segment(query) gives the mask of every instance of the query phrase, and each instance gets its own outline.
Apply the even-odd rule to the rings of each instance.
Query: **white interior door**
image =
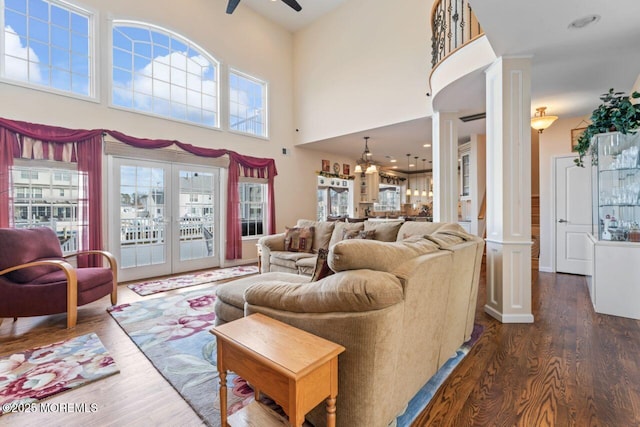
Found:
[[[110,248],[118,260],[119,280],[124,281],[134,280],[217,266],[219,262],[218,242],[219,238],[218,191],[218,169],[192,165],[185,165],[120,158],[113,158],[111,169],[109,214],[110,222]]]
[[[573,157],[560,157],[555,159],[556,205],[555,219],[556,241],[556,271],[560,272],[585,275],[590,274],[592,262],[592,255],[588,248],[588,235],[591,231],[592,215],[591,168],[587,166],[583,168],[575,165]]]

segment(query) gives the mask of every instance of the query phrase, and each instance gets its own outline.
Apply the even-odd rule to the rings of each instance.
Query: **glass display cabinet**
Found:
[[[594,308],[597,313],[640,319],[640,255],[640,132],[636,134],[609,133],[596,135],[593,141],[597,149],[597,161],[593,168],[593,231],[588,240],[588,246],[593,258],[593,267],[591,273],[586,279]]]
[[[593,233],[599,240],[640,242],[640,132],[635,134],[622,134],[618,132],[609,133],[596,135],[594,141],[597,145],[597,165],[595,165],[593,189],[594,189],[594,208]]]

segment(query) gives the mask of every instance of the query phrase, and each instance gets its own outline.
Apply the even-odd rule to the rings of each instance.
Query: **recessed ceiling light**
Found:
[[[409,167],[413,167],[416,165],[414,164],[409,164]]]
[[[395,165],[391,168],[396,169],[399,167],[396,165]]]
[[[391,159],[390,161],[391,163],[395,163],[398,161],[395,159]]]
[[[427,148],[432,146],[430,145],[432,144],[426,143],[428,144],[424,144],[423,147]]]
[[[589,25],[597,22],[601,19],[600,15],[594,14],[593,15],[589,15],[582,18],[577,19],[571,22],[568,27],[570,29],[580,29],[584,28]]]

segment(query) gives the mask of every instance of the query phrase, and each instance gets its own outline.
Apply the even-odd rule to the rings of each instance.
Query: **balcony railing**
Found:
[[[484,33],[467,0],[437,0],[433,5],[431,17],[432,31],[432,70],[445,58],[454,51],[468,43]]]

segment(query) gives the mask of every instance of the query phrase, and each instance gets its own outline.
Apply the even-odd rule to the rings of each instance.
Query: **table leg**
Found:
[[[336,423],[336,397],[334,396],[335,397],[330,397],[326,399],[327,424],[327,427],[335,427]]]
[[[219,372],[219,377],[220,391],[219,389],[220,403],[221,425],[223,427],[227,427],[227,393],[226,378],[227,374],[225,369]]]

